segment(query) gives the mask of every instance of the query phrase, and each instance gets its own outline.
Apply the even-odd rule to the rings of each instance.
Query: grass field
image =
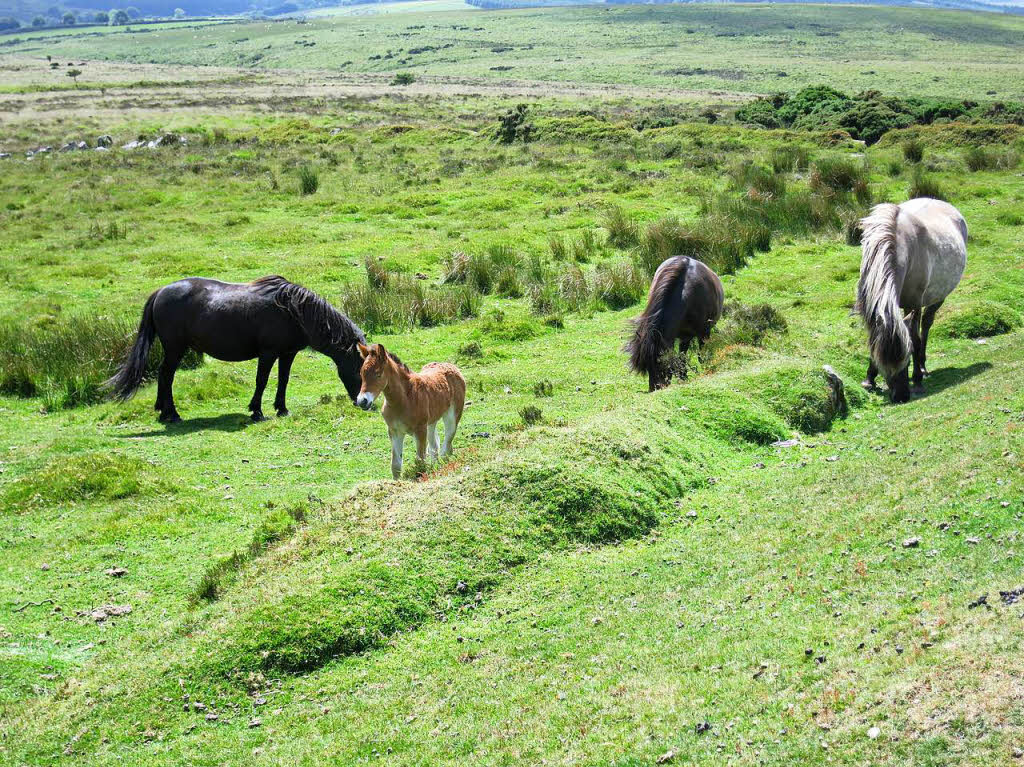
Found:
[[[138,66],[130,49],[92,49],[99,37],[46,41],[56,60],[81,56],[104,88],[57,90],[27,48],[0,57],[5,151],[110,133],[116,144],[175,131],[189,140],[166,149],[57,153],[0,160],[0,551],[0,764],[738,764],[1014,764],[1023,745],[1020,577],[1024,251],[1020,126],[936,124],[889,134],[871,148],[829,132],[767,131],[737,125],[714,77],[666,79],[647,68],[559,72],[526,50],[513,53],[525,71],[495,75],[465,49],[465,74],[437,59],[412,86],[393,86],[386,68],[331,74],[319,42],[271,65],[316,70],[234,69],[231,47],[216,41],[199,68],[167,33]],[[470,385],[454,458],[418,481],[391,482],[383,420],[350,405],[327,358],[303,352],[293,368],[288,417],[252,424],[246,411],[256,364],[206,361],[175,380],[182,425],[157,425],[151,383],[130,403],[102,401],[93,386],[154,288],[191,273],[242,281],[276,271],[345,307],[414,368],[435,359],[458,362]],[[903,199],[928,183],[962,209],[971,229],[967,275],[940,313],[931,341],[926,395],[898,408],[857,386],[866,365],[864,333],[850,312],[861,254],[844,229],[871,201]],[[821,8],[687,7],[334,18],[266,30],[345,35],[367,53],[394,30],[459,22],[538,42],[572,18],[568,47],[601,40],[603,19],[778,19],[779,34],[807,35],[809,59],[775,58],[775,66],[845,88],[898,84],[882,62],[861,82],[825,54]],[[626,369],[621,347],[661,248],[693,242],[721,270],[730,310],[686,380],[653,395]],[[948,45],[916,48],[915,83],[942,76],[959,98],[1011,97],[1013,80],[981,65],[993,45],[1013,69],[1020,43],[969,40],[971,25],[1012,30],[1000,17],[832,8],[829,25],[867,18],[962,38],[961,60],[980,62],[951,74]],[[499,143],[501,116],[526,93],[530,142]],[[723,56],[742,41],[700,33],[699,56]],[[821,366],[841,374],[848,410],[831,399]],[[378,308],[363,299],[368,273],[389,285]],[[188,34],[253,34],[264,25],[231,25]],[[449,304],[459,290],[474,298],[469,318]]]
[[[908,9],[831,6],[768,6],[672,5],[652,7],[561,8],[479,13],[390,14],[383,17],[335,17],[312,20],[138,28],[129,33],[120,28],[34,32],[3,39],[3,52],[41,57],[127,60],[137,63],[238,66],[259,69],[320,69],[348,73],[411,72],[424,75],[638,85],[765,94],[830,80],[853,92],[874,87],[901,95],[1022,100],[1020,42],[1024,20],[1008,16]]]

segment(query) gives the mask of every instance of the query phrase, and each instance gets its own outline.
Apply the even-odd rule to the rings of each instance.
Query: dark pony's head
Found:
[[[361,386],[360,369],[362,361],[356,345],[366,343],[365,335],[358,326],[324,299],[309,289],[279,277],[267,277],[257,281],[275,291],[275,300],[279,306],[287,310],[303,329],[309,338],[309,345],[315,350],[331,358],[335,363],[338,375],[350,399],[355,402]]]

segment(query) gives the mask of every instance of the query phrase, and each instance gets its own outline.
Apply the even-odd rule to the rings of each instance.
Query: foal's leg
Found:
[[[937,312],[944,301],[941,301],[926,308],[923,313],[921,325],[921,362],[920,369],[923,376],[928,376],[926,364],[926,351],[929,333]]]
[[[452,444],[457,428],[457,423],[454,406],[451,406],[444,414],[442,418],[445,430],[443,448],[441,454],[445,456],[450,455],[452,451]]]
[[[255,392],[248,406],[252,414],[252,420],[258,422],[264,420],[264,416],[262,412],[262,397],[266,387],[272,367],[277,357],[268,351],[259,355]]]
[[[439,453],[439,445],[437,433],[437,424],[436,422],[427,426],[427,449],[428,457],[432,460],[437,460]]]
[[[392,456],[391,465],[393,477],[396,481],[401,478],[403,459],[404,440],[405,436],[404,432],[399,431],[388,425],[388,430],[392,448]]]
[[[184,354],[184,348],[164,346],[164,359],[159,369],[158,376],[158,390],[156,408],[160,411],[159,422],[176,423],[182,421],[176,409],[173,398],[173,382],[176,370]]]
[[[923,371],[924,367],[923,348],[920,331],[921,319],[921,309],[916,309],[912,312],[908,325],[912,342],[912,360],[913,370],[911,391],[915,394],[923,394]]]
[[[422,474],[425,470],[426,466],[427,429],[428,427],[422,426],[416,429],[414,433],[416,444],[416,469],[418,474]]]
[[[296,355],[295,353],[286,353],[279,358],[278,365],[278,380],[274,406],[278,417],[287,416],[289,412],[286,406],[286,391],[289,379],[290,372],[290,368]]]

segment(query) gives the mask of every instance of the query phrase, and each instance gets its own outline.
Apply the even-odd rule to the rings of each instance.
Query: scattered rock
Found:
[[[903,548],[917,548],[920,544],[922,540],[918,537],[913,537],[904,540],[902,544]]]
[[[97,137],[96,142],[97,148],[110,148],[113,144],[113,138],[109,135],[104,135]]]
[[[136,140],[124,144],[121,148],[125,150],[132,150],[140,148],[146,146],[146,141]]]
[[[876,726],[872,726],[867,732],[868,737],[873,740],[878,738],[881,734],[881,730]]]
[[[702,734],[708,732],[712,729],[711,723],[705,720],[695,725],[695,732],[698,734]]]
[[[248,723],[248,727],[251,729],[260,727],[262,723],[259,718],[251,718]]]
[[[131,613],[133,608],[129,605],[104,605],[88,611],[79,611],[78,615],[88,617],[96,622],[102,622],[110,618],[123,616]]]
[[[799,440],[793,439],[789,439],[787,440],[782,440],[776,441],[771,443],[771,446],[781,448],[787,448],[794,447],[800,444]]]
[[[1011,605],[1017,602],[1024,594],[1024,586],[1016,589],[1008,591],[1000,591],[1000,597],[1002,602],[1007,605]]]
[[[1019,759],[1024,757],[1024,750],[1018,747],[1012,748],[1012,754],[1013,758]]]
[[[965,539],[967,544],[975,545],[979,543],[980,539],[977,537],[968,537]]]
[[[111,577],[119,578],[127,574],[127,570],[121,567],[113,567],[106,570],[105,574]]]
[[[42,571],[46,571],[50,570],[50,565],[47,563],[43,563],[39,566]]]
[[[7,159],[11,157],[11,154],[6,152],[0,152],[0,159]]]
[[[674,751],[670,750],[665,753],[659,756],[655,760],[656,764],[666,764],[672,762],[675,758],[676,755]]]
[[[824,378],[829,389],[829,397],[833,412],[840,415],[845,416],[848,412],[849,408],[845,395],[845,388],[841,378],[832,367],[824,364],[823,369]]]

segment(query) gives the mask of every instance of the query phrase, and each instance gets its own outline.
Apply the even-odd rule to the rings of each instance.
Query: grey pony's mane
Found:
[[[648,373],[657,368],[658,361],[667,348],[664,338],[665,307],[672,292],[679,283],[685,279],[690,267],[690,258],[685,256],[677,256],[674,261],[661,269],[657,275],[657,281],[652,285],[644,313],[633,322],[633,335],[623,348],[629,356],[629,365],[631,370],[638,373]]]
[[[899,297],[902,285],[896,284],[896,252],[899,205],[884,203],[875,206],[867,217],[860,221],[863,230],[861,271],[857,289],[856,310],[866,324],[869,335],[869,346],[871,357],[886,376],[892,375],[904,366],[911,352],[912,342],[899,305]]]
[[[365,335],[358,326],[323,298],[307,288],[277,275],[272,275],[257,279],[250,284],[264,291],[273,298],[276,304],[288,312],[309,336],[311,346],[318,351],[348,351],[356,342],[366,343]]]

